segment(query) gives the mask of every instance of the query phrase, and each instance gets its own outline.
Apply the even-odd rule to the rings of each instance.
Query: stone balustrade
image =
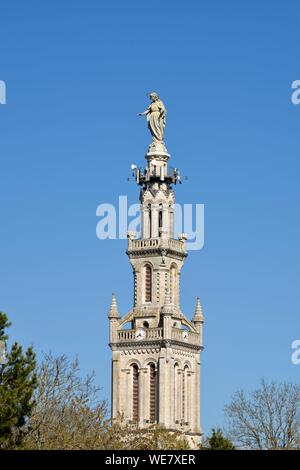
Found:
[[[200,341],[200,335],[197,333],[183,329],[177,328],[172,328],[172,340],[177,341],[183,342],[187,342],[188,344],[199,345]],[[185,334],[187,335],[185,338]]]
[[[150,329],[145,329],[143,330],[145,334],[143,338],[140,339],[147,340],[158,340],[163,338],[163,329],[161,328],[148,328]],[[136,339],[135,334],[137,330],[133,329],[129,330],[119,330],[118,333],[118,339],[120,342],[125,341],[123,342],[132,341],[136,341]]]
[[[200,335],[197,333],[189,331],[184,329],[176,328],[172,328],[172,332],[171,337],[172,340],[194,345],[199,345],[200,339]],[[144,341],[155,341],[163,339],[163,328],[150,328],[143,330],[144,336],[140,339]],[[128,330],[118,330],[118,342],[138,341],[135,335],[137,330],[135,329]]]
[[[135,240],[129,239],[128,248],[131,249],[136,250],[134,249],[151,248],[155,248],[160,246],[160,239],[158,238],[151,238],[147,239]]]
[[[150,249],[154,249],[161,248],[174,250],[182,253],[186,253],[186,246],[184,240],[179,240],[167,238],[160,238],[136,239],[128,238],[128,251],[137,251],[142,250],[146,248]]]

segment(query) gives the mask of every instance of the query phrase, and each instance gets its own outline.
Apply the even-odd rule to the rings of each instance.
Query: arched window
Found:
[[[150,265],[146,265],[144,269],[145,275],[144,277],[145,281],[145,287],[144,285],[145,291],[145,302],[151,302],[152,300],[152,270]]]
[[[149,367],[149,389],[150,387],[149,394],[149,414],[150,422],[153,423],[156,421],[156,399],[157,401],[156,392],[156,373],[155,366],[152,362]]]
[[[135,363],[132,366],[132,421],[134,422],[138,422],[139,418],[139,374],[138,367]]]
[[[158,219],[159,235],[160,237],[162,233],[163,223],[163,219],[162,204],[159,205]]]

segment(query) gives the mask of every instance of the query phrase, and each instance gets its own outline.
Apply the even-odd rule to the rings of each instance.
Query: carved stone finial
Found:
[[[112,300],[108,316],[111,320],[111,318],[115,318],[119,319],[120,318],[117,305],[116,297],[114,293],[112,295]]]
[[[193,322],[204,322],[204,318],[201,306],[200,299],[201,298],[197,297],[196,302],[196,306],[194,315],[193,320]]]
[[[127,234],[127,238],[131,240],[134,240],[136,237],[136,232],[134,231],[128,231]]]
[[[181,241],[185,241],[188,240],[188,235],[185,233],[179,233],[178,235],[178,239]]]

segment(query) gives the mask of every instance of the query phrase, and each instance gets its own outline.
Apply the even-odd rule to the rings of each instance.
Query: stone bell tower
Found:
[[[200,353],[202,349],[202,330],[204,321],[199,299],[197,299],[195,312],[191,321],[186,317],[180,308],[180,282],[181,270],[187,254],[184,234],[180,234],[176,240],[173,235],[174,217],[174,192],[173,187],[181,179],[178,170],[168,168],[169,155],[163,141],[157,135],[153,135],[151,123],[154,129],[165,119],[161,126],[162,134],[166,116],[159,110],[154,117],[153,104],[160,99],[151,102],[147,112],[148,123],[153,139],[146,155],[147,164],[145,169],[134,167],[135,179],[140,188],[141,218],[141,239],[136,239],[136,233],[129,232],[127,253],[133,270],[134,286],[133,307],[124,317],[120,316],[114,294],[108,316],[110,323],[110,345],[112,352],[112,419],[118,419],[121,415],[130,422],[138,424],[142,429],[157,423],[170,431],[181,430],[193,446],[198,443],[201,435],[200,418]]]

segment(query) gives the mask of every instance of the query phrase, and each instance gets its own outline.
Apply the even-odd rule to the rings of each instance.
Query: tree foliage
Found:
[[[231,403],[224,409],[229,422],[229,433],[233,440],[242,448],[257,449],[283,449],[287,450],[300,448],[300,386],[296,384],[283,382],[284,383],[267,382],[262,380],[260,388],[254,391],[247,397],[243,390],[237,391],[233,397]]]
[[[78,360],[71,361],[64,355],[54,358],[52,354],[46,354],[40,366],[38,374],[39,380],[38,387],[35,394],[35,404],[28,425],[28,431],[24,446],[28,449],[52,449],[74,450],[85,449],[89,450],[96,449],[112,450],[157,449],[189,449],[188,445],[180,433],[171,433],[156,426],[141,430],[137,426],[127,423],[121,416],[117,422],[111,423],[108,414],[106,401],[98,398],[100,388],[95,385],[95,375],[91,374],[84,378],[81,377]]]
[[[208,450],[234,450],[235,448],[233,444],[229,439],[225,437],[221,429],[219,428],[214,428],[213,427],[211,436],[206,439],[202,447],[203,449]]]
[[[157,425],[153,425],[146,429],[141,429],[135,425],[129,424],[120,419],[107,429],[105,442],[103,448],[107,450],[189,450],[190,448],[189,444],[181,432],[171,432]]]
[[[78,360],[71,361],[64,355],[54,358],[51,353],[45,355],[38,372],[39,381],[35,396],[35,403],[29,423],[29,430],[26,440],[26,447],[33,449],[96,449],[101,441],[103,430],[106,425],[107,406],[105,401],[97,401],[97,394],[99,390],[94,383],[94,374],[81,378]]]
[[[37,384],[35,354],[30,346],[24,354],[22,347],[18,343],[14,343],[9,351],[7,351],[5,363],[1,366],[0,385],[0,448],[21,447],[27,422],[32,410],[34,403],[33,395]],[[10,325],[6,314],[0,312],[0,340],[5,342],[9,339],[6,330]]]

